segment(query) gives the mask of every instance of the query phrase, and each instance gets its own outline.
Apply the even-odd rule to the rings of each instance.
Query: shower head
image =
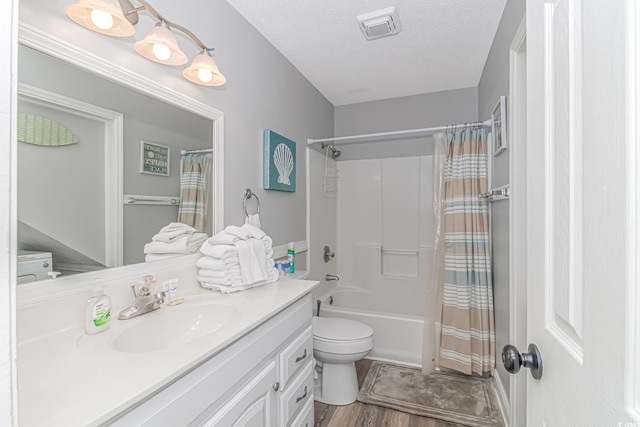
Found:
[[[333,145],[323,143],[322,146],[323,149],[331,150],[331,157],[334,159],[338,158],[341,154],[341,151],[336,149]]]

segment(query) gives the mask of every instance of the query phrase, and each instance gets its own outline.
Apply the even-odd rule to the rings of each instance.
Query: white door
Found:
[[[527,292],[528,340],[539,347],[543,362],[543,377],[536,381],[527,374],[527,426],[636,426],[628,409],[633,403],[633,390],[640,377],[629,365],[635,344],[629,329],[633,306],[627,303],[627,293],[636,286],[630,272],[634,269],[632,228],[634,221],[627,211],[634,202],[635,185],[630,178],[635,172],[632,144],[627,142],[628,106],[627,96],[632,87],[626,79],[627,40],[626,27],[632,23],[627,8],[636,0],[527,0],[527,249]]]

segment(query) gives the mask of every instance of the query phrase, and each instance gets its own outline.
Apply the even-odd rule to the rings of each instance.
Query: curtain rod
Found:
[[[416,133],[421,133],[445,131],[451,129],[452,126],[476,126],[491,127],[492,123],[491,119],[477,122],[466,123],[462,125],[452,125],[428,128],[405,130],[377,133],[358,135],[339,137],[319,139],[307,139],[307,144],[310,145],[319,142],[324,142],[333,141],[335,142],[347,140],[361,139],[385,136],[404,135]]]
[[[189,150],[182,150],[180,151],[181,155],[189,154],[206,153],[213,153],[213,149],[193,149]]]

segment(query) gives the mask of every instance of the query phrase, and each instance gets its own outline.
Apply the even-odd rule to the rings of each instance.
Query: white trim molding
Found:
[[[640,175],[637,170],[640,163],[640,151],[637,147],[637,143],[640,139],[640,63],[640,56],[638,51],[640,47],[640,9],[637,5],[635,0],[627,0],[626,4],[627,10],[626,36],[627,40],[627,64],[626,77],[627,83],[627,126],[626,145],[627,155],[626,159],[627,177],[627,222],[626,226],[629,238],[627,242],[628,261],[627,265],[626,302],[626,346],[625,351],[626,365],[625,386],[625,406],[628,414],[640,425],[640,297],[638,268],[640,261],[640,230],[638,226],[640,222],[640,199],[637,194],[640,189]]]
[[[510,46],[509,57],[509,91],[508,116],[509,164],[510,202],[509,211],[509,336],[510,343],[520,348],[527,348],[527,296],[526,219],[526,147],[525,143],[527,134],[526,119],[526,22],[523,17]],[[509,398],[505,408],[505,417],[507,425],[518,426],[526,419],[526,375],[509,375]]]

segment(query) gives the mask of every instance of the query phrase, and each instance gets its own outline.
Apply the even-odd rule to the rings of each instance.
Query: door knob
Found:
[[[521,367],[530,368],[533,378],[539,380],[542,376],[543,371],[541,354],[538,348],[535,344],[530,344],[528,348],[529,353],[520,353],[514,345],[505,345],[502,352],[502,358],[503,364],[507,372],[514,374],[518,373]]]

